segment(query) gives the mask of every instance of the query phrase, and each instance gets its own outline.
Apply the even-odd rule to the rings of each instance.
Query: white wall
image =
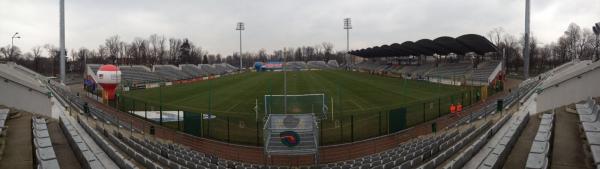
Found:
[[[28,88],[19,84],[17,84],[9,80],[8,81],[1,77],[0,78],[0,104],[6,106],[46,116],[51,118],[51,105],[50,98],[46,93],[42,93],[36,90],[31,90]]]
[[[538,94],[537,103],[537,110],[540,112],[548,110],[565,105],[577,102],[584,100],[589,97],[596,97],[600,96],[600,69],[595,69],[591,71],[580,75],[580,78],[576,76],[575,77],[553,86],[547,88],[542,91]]]

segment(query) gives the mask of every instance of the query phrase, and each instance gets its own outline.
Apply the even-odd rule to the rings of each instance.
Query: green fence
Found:
[[[122,95],[119,96],[117,105],[119,109],[125,112],[129,112],[136,111],[135,115],[139,117],[170,128],[186,132],[194,135],[226,142],[248,145],[263,145],[263,135],[262,130],[264,123],[264,110],[259,108],[258,118],[253,110],[249,110],[247,115],[210,114],[206,112],[201,112],[187,108],[168,105],[162,105],[158,102],[148,102]],[[391,118],[390,111],[400,108],[405,108],[406,112],[405,127],[408,128],[424,122],[429,121],[448,114],[450,105],[460,103],[467,107],[477,102],[476,93],[481,92],[479,87],[466,87],[454,93],[434,98],[424,101],[413,101],[396,107],[390,108],[372,109],[367,112],[363,112],[352,114],[336,115],[341,113],[337,113],[332,117],[328,112],[328,118],[321,121],[320,126],[320,141],[322,145],[328,145],[344,143],[362,140],[378,136],[385,135],[391,132],[390,127],[391,123],[400,123],[401,119]],[[152,112],[160,112],[164,110],[161,123],[161,118],[152,117]],[[178,113],[169,117],[165,115],[167,111],[174,112]],[[337,105],[341,107],[344,105]]]

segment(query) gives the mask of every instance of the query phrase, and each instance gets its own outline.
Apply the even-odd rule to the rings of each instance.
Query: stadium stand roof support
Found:
[[[483,36],[475,34],[466,34],[455,38],[445,36],[439,37],[433,40],[427,39],[422,39],[415,42],[407,41],[400,44],[396,43],[389,45],[376,46],[357,50],[350,51],[349,54],[365,58],[390,57],[415,56],[431,56],[435,54],[444,55],[452,53],[462,55],[471,52],[481,55],[490,52],[497,52],[497,47],[491,42]]]

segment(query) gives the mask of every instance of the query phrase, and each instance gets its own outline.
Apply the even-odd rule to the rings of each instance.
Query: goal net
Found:
[[[313,114],[320,118],[325,118],[328,110],[327,104],[327,100],[324,94],[303,94],[299,95],[264,95],[264,105],[265,115],[272,114]]]
[[[310,114],[270,114],[268,117],[264,127],[264,134],[265,152],[269,155],[295,155],[318,154],[318,129],[316,120],[314,115]]]

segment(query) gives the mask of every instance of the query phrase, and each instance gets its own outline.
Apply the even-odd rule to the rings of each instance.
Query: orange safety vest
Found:
[[[450,107],[450,111],[451,113],[455,113],[456,111],[456,107],[453,103]]]
[[[457,109],[458,112],[462,112],[462,105],[460,104],[458,104]]]

